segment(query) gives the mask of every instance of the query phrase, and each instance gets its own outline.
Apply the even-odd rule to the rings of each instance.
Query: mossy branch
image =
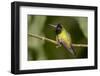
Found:
[[[56,44],[58,43],[54,40],[44,37],[33,34],[28,34],[29,36],[43,40]],[[88,47],[87,44],[72,44],[73,47]]]

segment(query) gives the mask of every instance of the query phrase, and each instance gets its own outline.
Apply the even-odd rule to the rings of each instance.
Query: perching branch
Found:
[[[43,40],[56,44],[58,43],[54,40],[44,37],[33,34],[28,34],[29,36]],[[72,46],[77,47],[88,47],[87,44],[72,44]]]

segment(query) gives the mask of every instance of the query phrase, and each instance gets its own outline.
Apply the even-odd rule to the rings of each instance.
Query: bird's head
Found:
[[[56,27],[56,34],[60,34],[62,30],[62,25],[61,24],[57,24]]]
[[[55,28],[55,30],[56,34],[60,34],[62,30],[62,28],[63,28],[61,24],[55,24],[57,25],[48,24],[51,26]]]

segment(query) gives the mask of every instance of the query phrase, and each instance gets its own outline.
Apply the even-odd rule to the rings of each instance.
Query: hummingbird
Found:
[[[64,25],[60,24],[55,25],[49,24],[51,26],[55,28],[56,38],[56,39],[58,46],[56,47],[61,47],[62,46],[66,49],[64,50],[68,50],[70,54],[73,54],[71,55],[75,56],[75,51],[72,45],[72,42],[70,34],[69,34],[63,26]]]

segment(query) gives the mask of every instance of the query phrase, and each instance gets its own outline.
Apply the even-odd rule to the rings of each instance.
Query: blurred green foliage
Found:
[[[47,37],[47,38],[55,40],[56,36],[55,31],[56,30],[48,25],[49,24],[56,24],[61,23],[70,34],[72,39],[72,43],[81,44],[89,44],[87,43],[88,41],[88,31],[87,33],[88,29],[88,19],[87,17],[83,17],[69,16],[50,16],[34,15],[28,15],[28,33],[30,33],[41,36]],[[28,36],[28,60],[46,60],[63,59],[73,59],[74,57],[66,50],[62,47],[56,48],[56,45],[52,43],[45,41],[32,37]],[[74,47],[74,48],[76,52],[77,58],[87,58],[88,56],[88,49],[83,47]]]

